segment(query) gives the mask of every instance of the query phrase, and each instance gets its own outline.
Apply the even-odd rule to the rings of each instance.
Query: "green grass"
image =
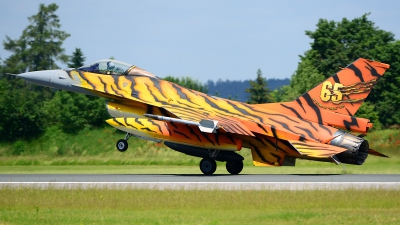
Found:
[[[18,189],[2,188],[0,192],[0,224],[400,224],[400,191],[385,190],[305,191],[203,191],[198,190],[188,191],[126,189],[116,190],[103,189],[71,190],[56,189],[40,190],[32,188],[22,188]]]
[[[76,134],[66,134],[55,128],[49,129],[42,137],[28,142],[24,141],[19,141],[12,143],[0,143],[0,173],[20,173],[34,171],[41,173],[50,173],[54,172],[59,173],[86,173],[92,171],[96,173],[106,173],[110,171],[117,173],[154,173],[164,167],[165,173],[185,173],[185,171],[198,171],[199,158],[193,157],[171,150],[163,145],[135,138],[129,140],[129,149],[122,154],[115,149],[116,140],[123,138],[125,134],[109,127],[99,129],[84,130]],[[243,173],[363,173],[400,173],[400,130],[382,130],[370,133],[367,137],[370,143],[371,148],[382,152],[392,157],[388,159],[374,156],[369,156],[363,166],[343,165],[337,166],[331,163],[316,162],[304,160],[298,160],[295,167],[253,168],[250,150],[244,149],[238,153],[245,157]],[[220,164],[217,173],[225,173],[224,164]]]

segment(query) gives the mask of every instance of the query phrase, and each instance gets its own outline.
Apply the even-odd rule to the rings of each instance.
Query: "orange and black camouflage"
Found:
[[[150,140],[170,142],[200,148],[205,150],[240,151],[243,147],[251,149],[254,165],[259,166],[273,166],[294,165],[294,160],[298,158],[339,163],[362,164],[369,154],[386,156],[369,148],[368,142],[360,137],[343,131],[366,133],[373,126],[368,119],[353,117],[356,112],[383,74],[389,68],[387,64],[360,58],[292,102],[261,104],[249,104],[212,96],[186,88],[159,78],[149,72],[134,66],[120,72],[104,70],[72,69],[66,71],[71,81],[71,88],[83,89],[90,94],[110,99],[107,104],[107,110],[113,118],[106,121],[111,125],[132,135]],[[217,124],[212,132],[204,132],[199,125],[204,121]]]

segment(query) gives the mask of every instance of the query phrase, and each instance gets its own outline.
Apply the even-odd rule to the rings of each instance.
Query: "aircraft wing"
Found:
[[[219,129],[229,133],[244,135],[249,136],[255,136],[249,128],[239,120],[235,118],[227,116],[212,116],[206,113],[194,110],[190,111],[184,111],[176,107],[165,105],[161,107],[163,108],[176,116],[181,119],[195,122],[199,122],[202,120],[208,120],[217,121]]]
[[[255,136],[252,132],[252,131],[248,129],[245,124],[234,118],[225,117],[210,117],[210,116],[206,118],[213,120],[218,121],[219,125],[219,128],[224,130],[225,132],[243,135],[250,136]]]
[[[254,136],[254,134],[242,123],[238,120],[232,117],[226,116],[212,116],[204,110],[192,110],[189,106],[181,104],[174,104],[166,105],[155,104],[155,106],[153,101],[152,106],[158,107],[166,110],[178,118],[182,120],[198,123],[205,120],[212,120],[218,122],[218,127],[226,132],[231,133],[249,136]],[[140,99],[125,93],[107,93],[102,90],[94,90],[85,86],[78,85],[74,85],[74,86],[87,89],[91,91],[99,91],[96,93],[104,96],[102,97],[110,98],[120,102],[127,101],[125,100],[129,99],[146,104],[150,104],[149,103]]]
[[[158,88],[154,86],[155,81],[151,80],[146,83],[149,89],[135,87],[141,95],[136,94],[132,90],[132,85],[123,86],[123,78],[119,78],[117,83],[109,81],[107,85],[95,84],[89,85],[84,82],[80,85],[72,85],[92,91],[101,96],[112,99],[130,107],[129,101],[139,102],[143,104],[144,113],[159,115],[180,119],[190,123],[198,123],[206,121],[218,122],[218,130],[228,133],[254,137],[256,133],[286,140],[298,140],[302,139],[301,134],[297,134],[293,131],[281,126],[281,124],[268,124],[255,121],[253,117],[249,117],[247,111],[232,103],[216,99],[178,87],[174,84],[164,83],[160,84]],[[150,94],[155,99],[149,98],[144,98]],[[100,80],[94,79],[90,82],[100,82]],[[116,117],[130,117],[124,114]],[[162,114],[153,111],[156,109]],[[164,90],[161,86],[166,86]],[[143,111],[142,114],[136,116],[143,116]],[[156,97],[159,100],[155,101]]]

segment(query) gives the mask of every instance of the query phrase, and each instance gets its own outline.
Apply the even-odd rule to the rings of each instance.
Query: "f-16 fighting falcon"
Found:
[[[338,163],[362,165],[369,155],[388,157],[370,148],[368,141],[362,138],[372,126],[368,119],[353,117],[374,86],[389,67],[387,64],[360,58],[324,81],[292,102],[260,104],[249,104],[216,97],[195,91],[164,80],[136,66],[115,60],[101,60],[76,69],[36,71],[19,74],[17,76],[30,82],[48,87],[102,97],[108,99],[106,108],[112,118],[105,121],[110,125],[127,133],[125,138],[117,141],[116,146],[119,151],[126,151],[128,147],[128,139],[132,136],[156,142],[162,142],[169,148],[188,155],[202,158],[199,169],[206,175],[214,174],[217,166],[216,161],[226,162],[226,170],[232,174],[239,174],[243,168],[243,157],[236,153],[244,148],[251,149],[254,166],[295,166],[296,159],[302,159]]]

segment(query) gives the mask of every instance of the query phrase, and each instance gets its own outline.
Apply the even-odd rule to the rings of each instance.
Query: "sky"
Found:
[[[114,58],[140,67],[160,77],[170,76],[179,77],[189,76],[202,82],[209,80],[240,80],[255,79],[257,70],[261,69],[265,78],[289,79],[296,69],[301,55],[310,48],[311,39],[304,34],[306,30],[315,30],[319,19],[341,21],[343,17],[351,20],[371,12],[368,18],[383,30],[393,32],[398,40],[400,36],[400,1],[377,0],[327,0],[323,1],[311,0],[293,1],[285,0],[276,1],[266,0],[153,0],[55,0],[51,1],[45,0],[0,0],[0,39],[4,42],[6,35],[13,39],[18,39],[29,24],[28,17],[37,13],[40,3],[48,4],[55,3],[60,7],[56,12],[60,19],[61,29],[72,35],[64,41],[65,54],[71,55],[75,48],[80,48],[86,58],[86,64],[102,59]],[[4,60],[11,54],[0,47],[0,57]],[[64,64],[58,65],[62,68],[68,67]]]

